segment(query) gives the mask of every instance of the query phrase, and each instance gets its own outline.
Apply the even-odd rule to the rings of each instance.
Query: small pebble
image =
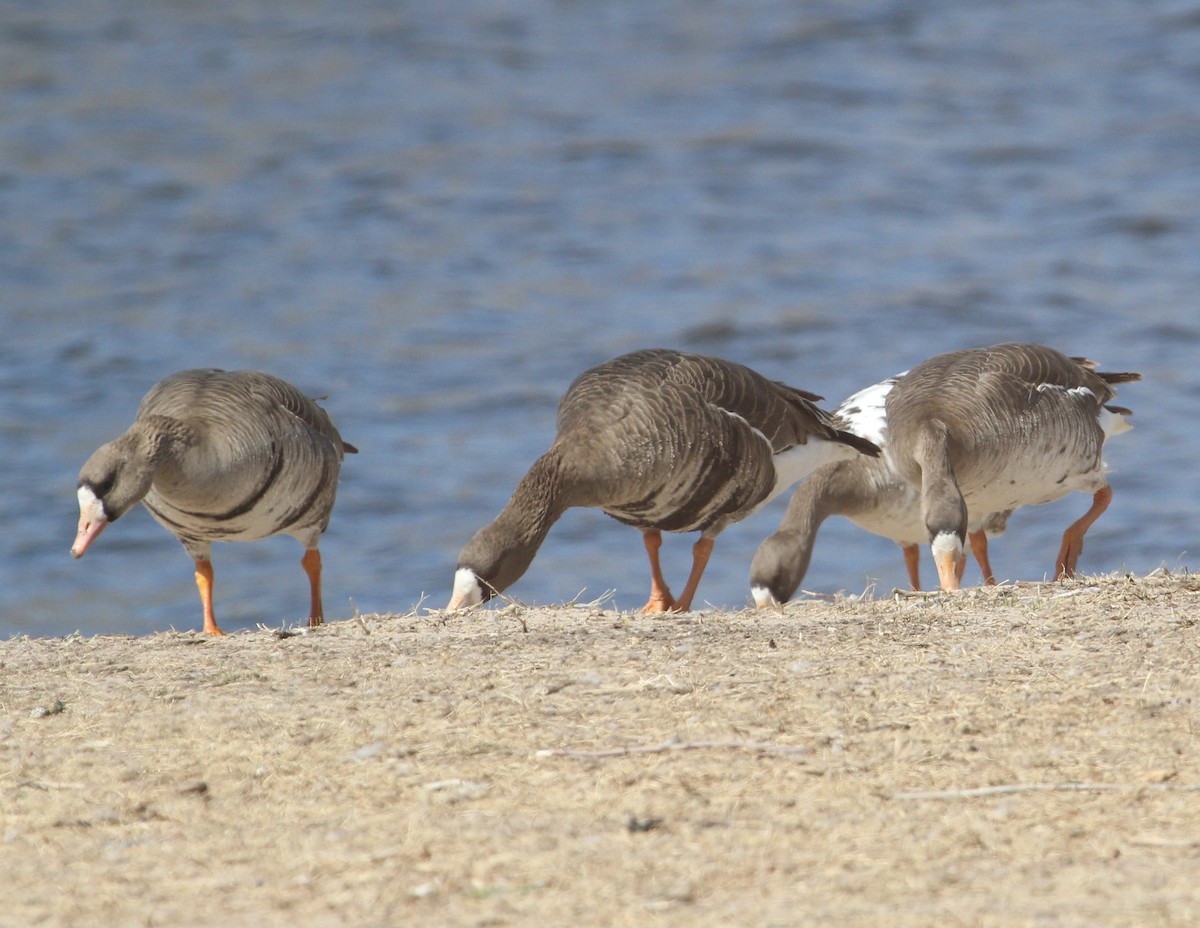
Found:
[[[34,708],[31,712],[31,718],[39,718],[51,715],[56,715],[62,713],[66,707],[64,702],[60,699],[56,699],[54,703],[49,707],[41,706]]]

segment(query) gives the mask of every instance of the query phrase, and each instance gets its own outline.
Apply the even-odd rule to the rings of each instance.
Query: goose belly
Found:
[[[687,532],[704,530],[719,522],[728,521],[742,517],[754,501],[747,498],[746,488],[733,477],[715,472],[699,471],[673,474],[653,490],[640,499],[601,507],[605,513],[626,524],[645,529],[650,528],[675,532]]]
[[[1069,447],[1029,449],[1021,453],[977,461],[966,467],[956,465],[955,470],[959,486],[970,512],[996,512],[1055,501],[1074,491],[1095,492],[1105,484],[1103,463],[1099,458],[1077,453]]]
[[[332,501],[321,485],[291,486],[281,480],[265,489],[252,490],[239,498],[231,500],[182,501],[166,497],[152,489],[142,502],[157,521],[183,541],[252,541],[283,533],[299,536],[319,533],[324,527]]]

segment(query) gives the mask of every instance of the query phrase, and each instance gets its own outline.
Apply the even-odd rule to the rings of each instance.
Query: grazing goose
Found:
[[[893,540],[901,546],[911,586],[920,590],[919,547],[925,537],[918,488],[901,478],[885,457],[857,457],[824,465],[797,487],[778,530],[761,544],[751,564],[751,592],[757,608],[780,604],[790,599],[806,575],[818,531],[826,518],[842,514],[871,533]],[[885,398],[902,377],[903,373],[850,395],[834,412],[835,419],[847,425],[848,429],[885,449],[887,436]],[[989,513],[969,521],[968,538],[986,584],[996,583],[988,557],[988,536],[1003,534],[1010,512]]]
[[[204,633],[222,635],[213,613],[212,541],[251,541],[277,534],[291,534],[307,548],[301,562],[311,584],[310,626],[322,623],[320,536],[329,523],[343,454],[357,450],[343,441],[326,412],[291,385],[264,372],[203,369],[178,372],[155,385],[142,400],[131,428],[92,454],[79,473],[78,496],[81,514],[72,556],[81,557],[106,526],[141,501],[160,524],[177,537],[193,560],[203,611]]]
[[[932,547],[942,589],[958,589],[968,511],[997,512],[1056,500],[1075,490],[1093,493],[1093,503],[1087,513],[1065,530],[1056,564],[1055,578],[1073,577],[1086,531],[1108,506],[1113,493],[1105,477],[1102,452],[1105,439],[1130,427],[1123,417],[1130,411],[1110,404],[1115,395],[1113,385],[1142,379],[1138,373],[1096,373],[1094,362],[1068,356],[1036,344],[1005,344],[986,348],[955,351],[933,357],[914,368],[890,390],[885,400],[888,430],[887,459],[901,477],[920,488],[921,517]]]
[[[621,356],[584,372],[568,389],[558,407],[556,437],[550,449],[534,463],[499,516],[477,532],[460,553],[449,610],[475,605],[506,589],[524,574],[553,524],[570,506],[597,507],[620,521],[641,529],[651,568],[651,595],[642,612],[688,611],[717,536],[727,525],[745,518],[778,493],[826,462],[880,452],[873,443],[835,427],[829,415],[813,404],[819,397],[772,381],[737,363],[670,350],[650,349]],[[673,597],[660,571],[661,531],[702,533],[693,548],[693,567],[681,596]]]

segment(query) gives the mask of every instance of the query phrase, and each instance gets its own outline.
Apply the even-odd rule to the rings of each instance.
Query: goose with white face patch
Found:
[[[310,626],[322,623],[320,537],[330,521],[343,454],[357,450],[343,441],[326,412],[290,384],[262,372],[206,369],[181,371],[156,384],[143,398],[133,424],[123,435],[98,449],[81,468],[78,486],[80,521],[71,554],[79,559],[105,528],[139,502],[180,541],[193,560],[203,613],[203,631],[223,635],[214,617],[211,548],[213,541],[251,541],[282,533],[293,536],[306,547],[301,563],[310,581]]]
[[[889,463],[901,477],[919,488],[922,521],[933,551],[942,589],[958,589],[968,511],[997,512],[1054,501],[1075,490],[1094,494],[1088,512],[1065,530],[1055,567],[1055,578],[1074,576],[1085,533],[1112,501],[1101,452],[1108,437],[1130,427],[1125,417],[1130,411],[1114,405],[1115,385],[1142,379],[1140,374],[1096,372],[1094,362],[1067,356],[1040,344],[1016,343],[938,354],[914,368],[890,390],[885,401],[888,436],[885,454]]]
[[[878,457],[859,456],[853,459],[831,463],[821,467],[796,488],[778,530],[762,542],[751,564],[751,594],[758,609],[781,604],[792,598],[807,573],[819,528],[828,517],[841,514],[869,532],[892,540],[901,546],[912,590],[920,590],[919,547],[926,539],[921,513],[919,488],[902,478],[885,455]],[[886,449],[887,438],[886,397],[907,372],[866,388],[848,397],[834,412],[835,420],[853,432]],[[1004,533],[1009,512],[988,513],[969,519],[968,538],[986,584],[996,583],[988,556],[988,537]]]
[[[584,372],[568,389],[559,404],[555,440],[519,483],[510,501],[494,521],[480,529],[460,553],[449,610],[473,606],[506,589],[524,574],[553,524],[569,507],[594,507],[642,531],[651,571],[651,595],[642,612],[688,611],[717,535],[823,464],[879,452],[874,443],[836,427],[828,413],[815,406],[816,396],[773,381],[739,364],[711,357],[664,349],[649,349],[624,355]],[[659,559],[662,531],[702,533],[694,546],[692,571],[679,598],[673,596],[662,575]]]

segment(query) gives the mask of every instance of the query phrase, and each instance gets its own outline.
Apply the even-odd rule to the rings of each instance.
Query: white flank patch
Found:
[[[1133,426],[1123,415],[1103,407],[1098,415],[1098,421],[1103,431],[1106,440],[1114,435],[1130,430]]]
[[[858,450],[842,443],[819,438],[812,436],[806,444],[794,446],[774,455],[773,461],[776,473],[776,482],[771,494],[771,499],[824,465],[840,461],[853,459],[861,454]]]
[[[776,482],[769,496],[759,504],[759,508],[788,488],[824,465],[857,457],[861,452],[849,445],[812,436],[806,444],[794,446],[778,453],[773,453],[773,463],[776,474]],[[726,414],[742,422],[773,451],[773,446],[765,434],[737,413],[721,408]]]
[[[882,448],[885,442],[886,421],[886,398],[897,383],[908,371],[891,378],[860,390],[843,401],[835,411],[835,415],[843,419],[847,424],[849,431],[871,441]]]

